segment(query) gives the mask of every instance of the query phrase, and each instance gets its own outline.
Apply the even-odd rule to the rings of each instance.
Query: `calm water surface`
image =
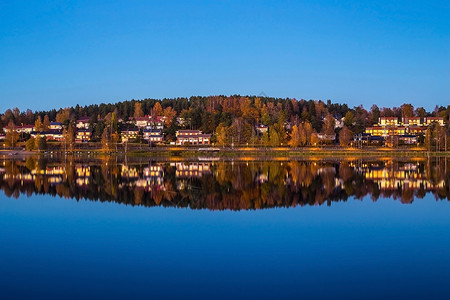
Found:
[[[25,161],[0,161],[0,294],[2,299],[121,298],[175,298],[179,299],[220,298],[280,299],[285,298],[377,299],[381,298],[446,299],[450,298],[450,208],[449,203],[450,163],[444,159],[406,161],[386,159],[378,160],[254,162],[127,162],[71,160],[65,161],[29,159]]]

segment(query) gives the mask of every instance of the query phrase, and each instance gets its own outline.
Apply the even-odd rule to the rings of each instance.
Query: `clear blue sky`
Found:
[[[16,106],[22,109],[45,109],[131,99],[224,94],[258,94],[263,91],[270,96],[331,100],[356,105],[398,106],[405,102],[432,108],[436,105],[450,105],[450,1],[179,1],[11,1],[1,0],[0,5],[0,111]]]

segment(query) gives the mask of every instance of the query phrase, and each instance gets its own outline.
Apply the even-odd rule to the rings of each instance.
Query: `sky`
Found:
[[[431,109],[436,105],[450,105],[450,1],[442,1],[194,1],[13,1],[1,0],[0,5],[0,112],[13,107],[38,110],[106,102],[110,103],[131,99],[185,97],[196,95],[257,95],[263,93],[269,96],[329,100],[354,106],[360,105],[397,106],[407,103]]]

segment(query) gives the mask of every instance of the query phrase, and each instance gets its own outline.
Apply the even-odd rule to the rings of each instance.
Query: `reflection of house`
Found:
[[[211,172],[210,167],[210,163],[192,163],[186,164],[181,162],[176,164],[176,177],[200,177]]]
[[[85,128],[83,129],[87,129],[89,128],[90,118],[88,117],[80,117],[82,118],[78,118],[76,122],[76,127],[80,129]]]
[[[150,186],[153,185],[162,186],[163,184],[164,178],[164,174],[163,167],[160,165],[151,165],[149,166],[144,168],[143,171],[143,179],[144,187]],[[142,184],[141,182],[141,186],[143,186]]]
[[[76,165],[75,168],[75,170],[77,177],[75,181],[77,186],[81,187],[85,187],[89,185],[90,181],[91,171],[89,166],[80,165]]]
[[[432,183],[424,177],[423,171],[418,168],[418,164],[408,163],[405,165],[393,168],[389,167],[366,167],[363,172],[365,179],[372,180],[377,183],[380,190],[390,190],[392,191],[401,189],[402,190],[415,190],[423,188],[426,190],[435,190],[444,187],[444,182],[443,180],[435,184]]]
[[[86,129],[78,129],[76,132],[75,138],[75,142],[89,142],[91,138],[92,134],[92,133],[90,130]]]
[[[151,142],[162,142],[163,140],[163,136],[161,130],[157,129],[153,129],[147,128],[143,130],[144,140]]]
[[[44,169],[38,169],[40,170],[35,169],[31,171],[32,176],[33,175],[44,175],[47,177],[47,181],[51,184],[58,184],[62,182],[62,176],[64,173],[64,168],[60,166],[56,166],[54,167],[48,167]]]
[[[121,177],[124,178],[131,179],[135,179],[139,178],[139,175],[136,168],[134,167],[129,167],[125,165],[123,165],[121,169]]]
[[[198,130],[180,130],[176,132],[177,140],[176,144],[179,145],[191,144],[192,145],[201,145],[210,144],[210,140],[211,136],[210,134],[203,134],[202,131]]]
[[[267,132],[268,130],[268,126],[263,124],[260,124],[256,126],[256,132],[261,135]]]
[[[264,174],[259,174],[256,178],[256,182],[260,184],[262,184],[268,181],[268,177],[267,174],[266,174],[262,173]]]
[[[163,167],[160,165],[152,165],[148,167],[145,167],[143,170],[143,177],[146,178],[156,178],[154,177],[162,178],[164,173],[163,171]]]

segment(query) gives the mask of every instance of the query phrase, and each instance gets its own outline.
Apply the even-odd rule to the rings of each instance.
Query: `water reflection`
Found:
[[[202,162],[148,162],[120,163],[109,160],[89,161],[70,159],[62,161],[29,158],[20,161],[6,160],[0,162],[0,187],[7,196],[17,198],[21,195],[46,194],[69,198],[114,202],[132,205],[177,207],[188,207],[194,209],[228,210],[255,209],[278,207],[291,207],[307,205],[330,205],[334,201],[345,201],[350,197],[361,199],[369,194],[374,202],[380,197],[397,199],[404,203],[411,203],[418,198],[422,198],[428,193],[432,193],[436,199],[450,199],[450,174],[448,158],[433,158],[411,161],[389,159],[375,160],[307,161]]]

